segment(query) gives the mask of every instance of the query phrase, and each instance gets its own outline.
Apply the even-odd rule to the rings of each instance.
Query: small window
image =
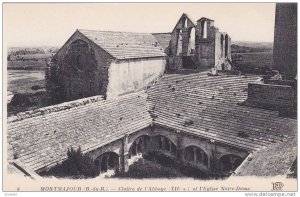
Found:
[[[76,66],[79,70],[83,70],[84,66],[84,59],[82,55],[78,55],[77,57],[76,55]]]

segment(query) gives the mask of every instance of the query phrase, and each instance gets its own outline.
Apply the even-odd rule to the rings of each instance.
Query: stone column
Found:
[[[128,164],[128,159],[129,155],[128,150],[128,135],[126,134],[123,138],[121,150],[120,159],[120,171],[123,172],[127,172],[129,167]]]
[[[177,134],[178,132],[177,139],[177,153],[176,153],[178,161],[182,163],[184,162],[184,156],[183,141],[183,134],[181,134],[178,130]]]

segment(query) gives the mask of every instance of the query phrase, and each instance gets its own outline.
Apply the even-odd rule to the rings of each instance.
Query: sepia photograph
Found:
[[[26,191],[49,192],[158,192],[162,191],[177,192],[290,192],[288,196],[294,196],[298,190],[297,171],[298,138],[297,129],[297,2],[241,3],[170,3],[115,3],[83,3],[33,2],[29,3],[3,2],[2,7],[3,104],[3,163],[2,168],[3,192],[22,192]]]

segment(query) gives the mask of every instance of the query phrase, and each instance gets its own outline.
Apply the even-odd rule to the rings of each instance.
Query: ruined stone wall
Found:
[[[97,95],[105,95],[106,89],[108,82],[108,68],[113,58],[106,52],[93,43],[80,33],[76,31],[67,42],[54,57],[55,62],[58,66],[57,74],[58,76],[58,81],[61,91],[63,101],[73,100],[86,97]]]
[[[231,60],[231,39],[229,35],[225,33],[221,32],[220,33],[218,29],[216,29],[215,42],[215,68],[218,70],[231,70],[232,68],[232,66],[228,60],[232,61]],[[225,53],[226,49],[227,51],[227,56]],[[227,45],[226,43],[226,39],[224,38],[227,38]]]
[[[197,21],[196,32],[196,52],[197,58],[199,62],[200,67],[213,67],[215,64],[215,41],[216,29],[213,24],[213,21],[207,20],[205,18],[201,18],[201,19]],[[203,34],[205,30],[207,32],[205,37]],[[207,24],[203,27],[202,23],[206,22],[205,23]]]
[[[185,69],[193,69],[210,68],[214,67],[218,70],[232,70],[231,57],[231,39],[229,35],[225,33],[220,32],[214,25],[214,21],[204,17],[198,20],[196,25],[193,23],[186,14],[183,14],[174,28],[171,35],[170,47],[170,51],[168,63],[168,69],[174,71],[179,71]],[[195,45],[194,46],[193,52],[191,52],[191,44]],[[223,41],[221,45],[221,36],[223,36]],[[196,30],[192,33],[191,33],[193,29]]]
[[[111,64],[108,73],[108,77],[109,81],[107,89],[107,98],[111,98],[127,93],[136,91],[145,88],[149,84],[156,80],[162,76],[165,70],[166,64],[166,57],[159,57],[157,58],[130,59],[129,60],[115,61]]]
[[[297,3],[277,3],[276,6],[275,23],[274,44],[273,55],[274,65],[274,69],[278,70],[282,74],[285,79],[294,79],[297,73]]]

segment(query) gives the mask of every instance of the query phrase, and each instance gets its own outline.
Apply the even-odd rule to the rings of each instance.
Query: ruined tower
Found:
[[[168,70],[173,70],[196,69],[215,68],[218,70],[232,70],[231,57],[231,39],[229,35],[224,32],[220,32],[218,28],[214,26],[214,21],[210,19],[204,17],[200,18],[197,22],[194,22],[187,14],[183,13],[183,14],[175,26],[171,34],[169,59],[168,66]]]
[[[277,3],[276,6],[275,23],[274,44],[273,55],[274,65],[274,69],[278,70],[282,74],[285,79],[294,79],[297,73],[297,3]]]

